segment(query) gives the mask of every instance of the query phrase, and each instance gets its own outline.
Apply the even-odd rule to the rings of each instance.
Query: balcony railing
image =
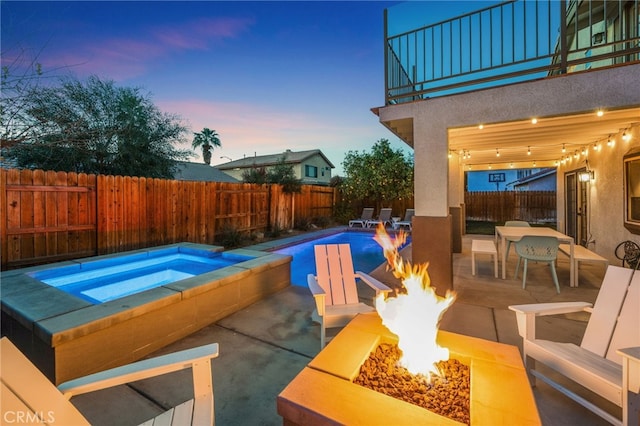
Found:
[[[640,61],[640,45],[639,0],[623,1],[550,0],[532,1],[521,0],[506,2],[431,25],[393,35],[389,35],[389,10],[385,11],[385,89],[387,105],[476,90],[561,74],[636,62]],[[394,16],[393,20],[402,20],[403,16]],[[429,2],[421,3],[429,7]]]

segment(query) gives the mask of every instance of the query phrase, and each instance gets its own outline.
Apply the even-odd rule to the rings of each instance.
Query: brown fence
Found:
[[[93,175],[35,170],[1,169],[0,211],[2,248],[2,269],[115,252],[185,241],[212,244],[219,232],[228,226],[242,232],[266,231],[270,227],[291,228],[300,217],[331,216],[336,195],[333,188],[304,185],[300,194],[283,194],[280,185],[182,181],[132,177]]]
[[[509,220],[523,220],[533,223],[542,223],[555,222],[557,218],[557,195],[555,191],[493,191],[489,192],[465,192],[465,199],[466,220],[498,222],[503,222]]]

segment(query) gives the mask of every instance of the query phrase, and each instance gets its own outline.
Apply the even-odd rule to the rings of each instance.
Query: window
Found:
[[[625,210],[624,225],[631,233],[640,234],[640,151],[636,150],[624,156],[624,174],[625,196]]]
[[[306,165],[305,166],[305,177],[317,178],[318,176],[318,169],[316,166]]]

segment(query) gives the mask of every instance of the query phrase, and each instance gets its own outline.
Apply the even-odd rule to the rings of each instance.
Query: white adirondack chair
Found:
[[[349,244],[314,245],[317,275],[309,274],[307,279],[309,288],[315,299],[316,305],[312,318],[315,322],[319,322],[321,327],[321,349],[326,345],[326,328],[344,327],[355,316],[360,313],[373,312],[375,308],[359,301],[356,283],[356,278],[360,279],[374,289],[377,294],[392,291],[389,287],[365,273],[358,271],[354,272],[350,248]]]
[[[593,392],[621,407],[624,419],[635,416],[637,424],[638,412],[630,413],[622,395],[629,390],[623,388],[623,375],[627,375],[622,366],[623,358],[617,350],[640,345],[640,273],[634,275],[632,270],[614,266],[609,266],[592,310],[588,302],[564,302],[509,306],[516,314],[519,333],[523,338],[523,356],[533,387],[537,377],[611,423],[620,425],[623,421],[535,369],[535,361],[540,362]],[[592,312],[580,345],[536,339],[535,323],[537,316],[563,314],[582,310]]]
[[[89,421],[77,410],[69,400],[75,395],[91,392],[188,368],[192,369],[193,376],[194,398],[142,424],[145,425],[157,424],[168,425],[214,425],[214,407],[211,359],[218,357],[218,344],[214,343],[137,362],[90,375],[60,384],[57,388],[5,337],[0,340],[0,368],[2,412],[2,419],[12,420],[13,413],[19,413],[22,419],[30,418],[34,424],[53,425],[90,425]]]

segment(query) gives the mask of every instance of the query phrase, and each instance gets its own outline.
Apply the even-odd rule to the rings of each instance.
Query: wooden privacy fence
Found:
[[[229,228],[244,232],[262,232],[274,227],[289,229],[300,218],[331,216],[336,195],[334,188],[303,185],[301,194],[284,194],[280,185],[184,181],[134,177],[94,175],[36,170],[0,169],[2,186],[0,204],[2,269],[117,252],[184,241],[211,244],[221,232]]]
[[[480,192],[465,192],[466,220],[498,222],[503,222],[509,220],[522,220],[533,223],[555,222],[557,218],[557,195],[555,191],[485,191]]]

